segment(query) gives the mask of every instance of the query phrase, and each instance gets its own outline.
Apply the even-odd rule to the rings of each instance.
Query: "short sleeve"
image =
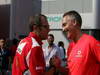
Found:
[[[92,46],[92,51],[97,61],[100,63],[100,42],[96,40],[94,40]]]

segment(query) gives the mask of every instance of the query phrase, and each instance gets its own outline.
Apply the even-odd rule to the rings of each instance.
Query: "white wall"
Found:
[[[0,0],[0,5],[11,4],[11,0]]]

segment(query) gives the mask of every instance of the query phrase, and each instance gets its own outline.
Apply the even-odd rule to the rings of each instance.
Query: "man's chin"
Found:
[[[68,41],[69,40],[72,40],[70,36],[67,36]]]

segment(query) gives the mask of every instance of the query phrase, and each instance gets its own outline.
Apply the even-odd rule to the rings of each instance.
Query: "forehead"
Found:
[[[48,36],[47,40],[48,39],[53,39],[53,37],[52,36]]]
[[[64,22],[71,20],[71,16],[67,15],[68,16],[64,16],[62,20]]]
[[[48,38],[55,38],[51,35],[48,35]]]
[[[0,39],[0,42],[4,42],[4,39]]]

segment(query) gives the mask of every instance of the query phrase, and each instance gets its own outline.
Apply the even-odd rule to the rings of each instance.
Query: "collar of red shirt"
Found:
[[[43,44],[41,39],[40,38],[36,33],[32,32],[30,32],[29,35],[29,37],[34,37],[39,44],[42,45]]]

